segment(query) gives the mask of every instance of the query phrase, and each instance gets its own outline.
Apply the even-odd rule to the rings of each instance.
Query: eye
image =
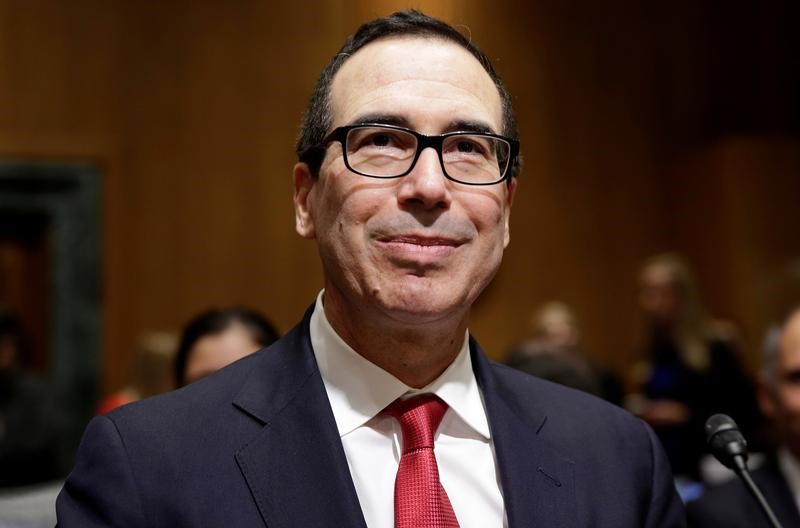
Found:
[[[471,153],[479,154],[483,153],[483,148],[479,145],[472,139],[460,139],[456,145],[456,149],[460,152],[467,154],[473,154]]]
[[[351,141],[352,145],[358,148],[373,147],[387,147],[393,145],[395,141],[391,134],[379,131],[359,131],[351,136]]]
[[[456,135],[449,137],[443,146],[444,153],[449,156],[456,156],[462,159],[487,159],[493,156],[493,152],[494,146],[491,138],[478,135]]]
[[[389,134],[383,133],[375,133],[367,138],[369,143],[375,146],[382,147],[388,146],[391,143],[392,139]]]
[[[474,152],[479,149],[475,144],[466,140],[462,140],[457,143],[457,151],[465,153],[470,153]]]
[[[374,150],[384,151],[388,149],[397,149],[404,150],[414,147],[414,137],[404,131],[373,127],[365,127],[352,130],[347,138],[349,151]]]

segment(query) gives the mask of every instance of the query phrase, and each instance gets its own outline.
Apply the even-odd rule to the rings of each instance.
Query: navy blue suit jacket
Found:
[[[85,431],[76,464],[56,502],[59,525],[64,528],[119,527],[361,527],[365,524],[333,415],[312,350],[309,334],[310,309],[301,323],[277,343],[181,390],[125,406],[105,416],[94,418]],[[641,421],[603,401],[488,361],[472,339],[470,345],[474,372],[482,391],[493,438],[509,527],[667,528],[685,525],[684,509],[675,491],[668,463],[652,431]]]
[[[741,479],[736,478],[723,484],[709,489],[703,496],[687,505],[687,512],[690,526],[694,528],[771,528],[771,524],[761,510],[755,498],[751,496]],[[785,528],[800,527],[800,512],[789,487],[774,458],[769,458],[764,465],[751,472],[752,478],[761,491],[776,517]]]

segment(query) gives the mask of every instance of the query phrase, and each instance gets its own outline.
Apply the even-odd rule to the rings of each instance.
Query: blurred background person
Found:
[[[236,307],[221,309],[211,309],[196,316],[187,323],[183,330],[175,358],[174,368],[175,386],[182,387],[218,370],[239,359],[271,344],[279,338],[279,334],[271,322],[258,312],[250,309]]]
[[[97,414],[104,414],[121,405],[166,392],[173,388],[172,366],[178,341],[177,336],[172,333],[164,332],[149,332],[142,335],[139,339],[136,352],[130,372],[130,381],[123,389],[108,396],[98,405]]]
[[[643,360],[635,366],[631,375],[635,391],[627,400],[628,407],[653,427],[663,444],[676,475],[695,481],[700,480],[699,464],[706,451],[703,425],[708,416],[720,412],[732,415],[747,437],[752,438],[758,415],[753,384],[740,361],[731,325],[709,322],[702,306],[692,273],[683,258],[676,254],[661,254],[649,259],[642,269],[640,277],[640,306],[646,318],[647,332]]]
[[[769,332],[765,341],[762,373],[758,385],[758,402],[761,410],[774,427],[777,444],[760,467],[752,471],[752,478],[759,487],[782,525],[788,528],[800,526],[800,309],[795,309],[781,328],[775,328]],[[771,526],[741,481],[736,479],[708,490],[699,500],[690,503],[687,509],[690,526],[694,528],[767,528]]]
[[[545,304],[532,314],[530,322],[530,338],[512,347],[507,357],[506,364],[535,376],[591,393],[618,405],[622,404],[623,393],[621,384],[611,372],[589,360],[582,347],[582,337],[578,322],[574,312],[567,304],[559,301],[552,301]]]
[[[26,370],[27,350],[27,339],[16,316],[10,312],[0,311],[0,488],[23,486],[50,481],[63,477],[64,470],[60,454],[60,444],[62,429],[61,418],[47,384]]]

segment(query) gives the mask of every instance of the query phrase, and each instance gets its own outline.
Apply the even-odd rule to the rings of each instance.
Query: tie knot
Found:
[[[403,400],[399,399],[390,404],[383,412],[399,420],[403,437],[403,454],[415,450],[434,447],[434,436],[448,408],[446,403],[433,394],[425,394]]]

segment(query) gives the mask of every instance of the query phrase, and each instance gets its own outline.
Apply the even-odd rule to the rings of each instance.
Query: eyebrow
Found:
[[[378,113],[360,115],[348,123],[350,125],[373,124],[383,124],[397,126],[412,129],[409,120],[402,116],[394,114]],[[476,120],[454,120],[449,123],[441,133],[458,132],[465,132],[488,133],[497,134],[487,122]]]
[[[395,114],[375,113],[370,114],[365,114],[357,117],[348,123],[348,125],[375,124],[382,124],[405,127],[406,128],[410,128],[408,120],[404,117]]]
[[[482,121],[472,120],[457,120],[455,121],[451,121],[443,133],[461,131],[481,133],[490,133],[497,134],[488,123]]]

